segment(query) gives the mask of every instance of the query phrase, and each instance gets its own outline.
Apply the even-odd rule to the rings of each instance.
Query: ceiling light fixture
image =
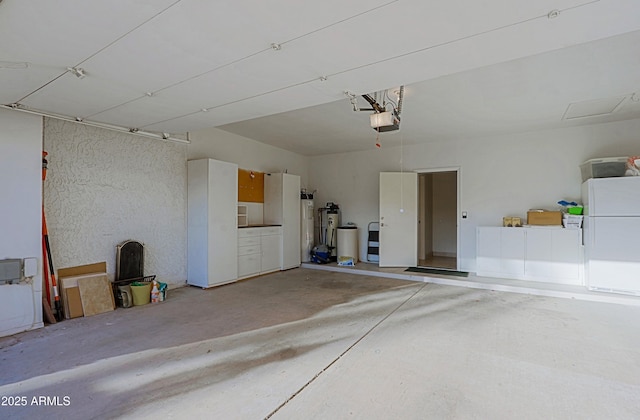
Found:
[[[71,73],[77,77],[81,79],[85,77],[86,76],[85,72],[83,68],[73,67],[67,67],[67,71]]]

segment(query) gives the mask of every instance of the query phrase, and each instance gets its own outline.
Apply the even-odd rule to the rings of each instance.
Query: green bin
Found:
[[[568,213],[574,215],[582,215],[583,213],[583,207],[579,206],[575,206],[573,207],[568,207],[567,210]]]
[[[150,303],[151,283],[145,283],[135,282],[130,284],[134,306],[138,306],[143,305]]]

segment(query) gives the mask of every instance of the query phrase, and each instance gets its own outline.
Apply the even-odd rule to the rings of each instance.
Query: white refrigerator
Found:
[[[585,213],[583,224],[586,265],[586,284],[589,289],[594,290],[636,295],[640,295],[640,177],[593,178],[582,184],[582,197]]]

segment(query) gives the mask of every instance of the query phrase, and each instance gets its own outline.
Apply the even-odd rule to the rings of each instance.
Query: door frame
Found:
[[[456,172],[456,213],[456,270],[459,271],[460,269],[461,235],[460,223],[461,215],[461,204],[460,200],[461,192],[461,166],[452,166],[450,167],[431,168],[417,169],[413,171],[419,174],[426,173],[453,172]],[[420,200],[421,192],[419,189],[418,194],[418,200]],[[421,228],[420,223],[417,228]]]

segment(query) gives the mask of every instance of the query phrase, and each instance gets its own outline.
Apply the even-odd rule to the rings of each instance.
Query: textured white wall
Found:
[[[115,246],[125,240],[131,239],[145,243],[145,275],[156,274],[158,280],[173,284],[184,284],[186,277],[186,160],[187,146],[53,119],[45,119],[44,134],[44,145],[49,154],[49,169],[44,189],[45,206],[53,256],[56,269],[66,267],[106,261],[108,273],[112,279],[115,274]]]
[[[461,210],[468,212],[468,219],[459,219],[461,232],[461,251],[459,257],[462,270],[475,271],[476,227],[482,225],[500,226],[503,215],[526,216],[527,209],[553,207],[562,199],[580,200],[581,181],[579,165],[587,159],[598,157],[634,155],[639,153],[640,119],[620,122],[525,133],[495,137],[430,143],[423,145],[405,146],[403,152],[404,170],[435,168],[460,167]],[[309,182],[318,189],[316,205],[332,201],[340,204],[344,222],[355,222],[360,228],[360,258],[366,257],[366,227],[368,222],[378,220],[378,173],[382,171],[400,171],[400,147],[390,147],[391,141],[386,141],[382,149],[336,155],[310,157]]]
[[[0,259],[34,257],[38,259],[38,273],[30,283],[25,283],[0,286],[0,337],[42,326],[42,305],[41,301],[42,283],[42,231],[41,226],[42,214],[42,168],[41,160],[42,140],[42,118],[11,111],[0,110]]]

